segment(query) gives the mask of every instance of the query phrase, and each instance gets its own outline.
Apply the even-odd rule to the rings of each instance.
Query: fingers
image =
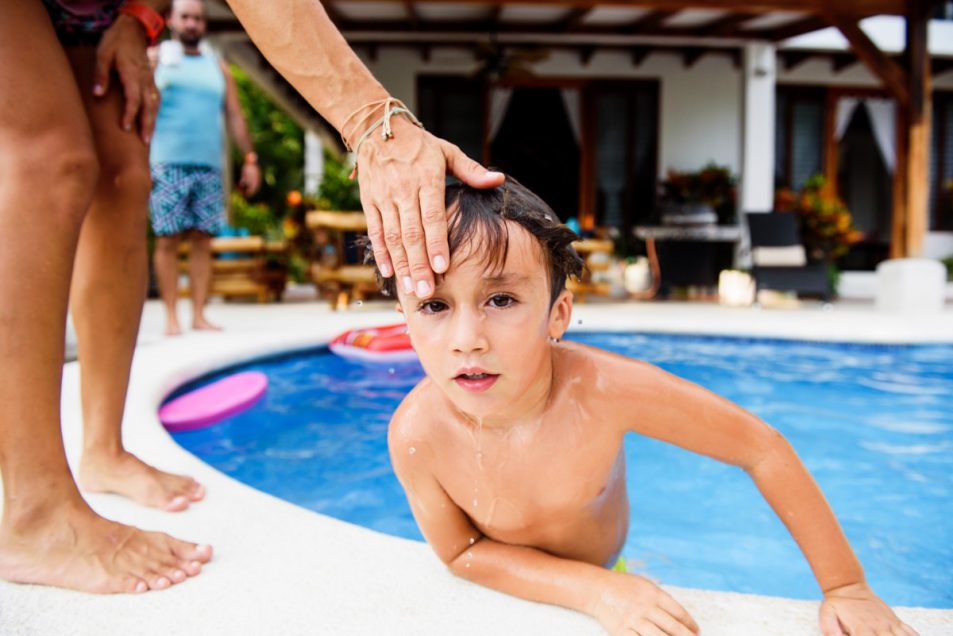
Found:
[[[93,77],[93,94],[98,97],[102,97],[108,92],[110,80],[110,71],[112,64],[113,54],[112,50],[99,47],[96,52],[95,67]]]
[[[122,130],[131,131],[132,127],[140,108],[142,100],[142,90],[137,77],[132,77],[131,74],[120,69],[119,74],[125,97],[125,107],[121,122]]]
[[[427,255],[424,239],[424,230],[421,223],[421,215],[417,200],[410,203],[399,204],[400,231],[403,246],[408,263],[409,272],[413,282],[413,293],[420,298],[425,298],[430,296],[433,290],[433,275]]]
[[[699,626],[683,606],[663,590],[660,590],[660,596],[658,600],[658,604],[659,608],[683,625],[687,627],[687,629],[696,634],[700,632]]]
[[[402,240],[399,214],[393,205],[386,205],[383,209],[378,208],[381,216],[383,239],[383,244],[389,255],[398,283],[405,293],[414,294],[414,286]]]
[[[697,626],[690,628],[684,620],[678,619],[660,608],[655,611],[651,612],[647,617],[650,621],[659,627],[666,634],[670,636],[694,636],[697,632]]]
[[[384,278],[388,278],[393,275],[393,267],[385,244],[383,226],[380,213],[376,206],[370,204],[362,201],[366,220],[368,228],[368,235],[371,242],[375,262],[379,271]]]
[[[833,609],[826,605],[822,605],[820,613],[820,625],[823,636],[843,636],[843,632],[836,614]]]
[[[442,273],[446,271],[449,265],[449,253],[447,223],[447,216],[444,199],[444,189],[441,182],[440,187],[426,188],[421,189],[419,198],[421,217],[426,243],[426,252],[429,258],[430,266],[433,272]]]
[[[479,188],[489,188],[501,185],[505,181],[502,173],[488,171],[479,163],[469,158],[456,146],[442,140],[441,147],[446,159],[448,172],[472,187]]]

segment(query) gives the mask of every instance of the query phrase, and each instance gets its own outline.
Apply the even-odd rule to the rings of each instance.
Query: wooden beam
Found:
[[[573,31],[577,30],[581,27],[586,16],[591,12],[591,8],[585,7],[577,7],[569,10],[567,14],[552,24],[551,27],[553,31],[562,32]]]
[[[662,11],[653,11],[625,25],[619,25],[617,31],[628,34],[640,34],[649,33],[659,30],[665,21],[679,12],[675,10],[666,10]]]
[[[911,0],[908,4],[909,10],[906,21],[906,48],[905,55],[908,65],[908,86],[909,100],[907,105],[908,129],[906,204],[905,257],[922,257],[924,239],[929,229],[929,168],[931,109],[931,80],[927,33],[932,3],[928,0]]]
[[[949,58],[933,58],[931,61],[931,72],[933,76],[941,75],[953,69],[953,59]]]
[[[853,51],[875,76],[879,78],[891,95],[902,105],[906,105],[909,100],[907,74],[899,64],[882,52],[860,27],[855,18],[844,16],[840,14],[831,14],[831,21],[843,34],[847,39]]]
[[[682,61],[685,68],[692,68],[709,50],[704,47],[686,47],[681,50]]]
[[[853,65],[858,61],[856,55],[849,53],[836,53],[831,55],[831,65],[832,71],[836,74]]]
[[[641,66],[645,59],[649,56],[652,51],[651,47],[645,46],[635,46],[631,48],[630,52],[632,63],[635,67]]]
[[[758,14],[751,12],[742,11],[738,12],[733,12],[704,24],[691,28],[688,32],[690,35],[700,37],[723,37],[735,35],[741,32],[745,32],[740,28],[744,23],[756,17]]]
[[[782,65],[785,71],[792,71],[815,55],[813,51],[790,50],[789,51],[779,51],[778,55],[781,59]]]
[[[863,16],[884,14],[897,15],[904,15],[907,0],[753,0],[747,3],[740,0],[556,0],[559,5],[576,7],[617,6],[648,8],[679,11],[689,9],[728,10],[742,10],[760,14],[779,11],[797,11],[821,14],[829,9],[832,4],[836,4],[839,10],[845,13]],[[503,5],[512,3],[512,0],[452,0],[457,4]],[[520,4],[530,6],[553,6],[554,0],[520,0]],[[442,3],[446,4],[449,0],[416,0],[420,2]],[[355,0],[372,2],[377,0]]]
[[[403,0],[404,8],[408,18],[409,24],[412,30],[416,30],[421,20],[418,12],[417,11],[413,0]]]
[[[784,40],[821,29],[830,26],[828,22],[819,16],[812,15],[786,25],[775,28],[764,33],[765,37],[770,40],[775,42]]]
[[[597,47],[593,46],[579,46],[578,51],[580,62],[583,66],[588,66],[590,63],[593,56],[596,51]]]

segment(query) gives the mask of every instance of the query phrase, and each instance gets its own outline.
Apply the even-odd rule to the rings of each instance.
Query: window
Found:
[[[929,197],[930,219],[930,230],[953,231],[953,92],[936,91],[933,97],[932,140],[930,158],[930,188]]]
[[[785,187],[797,190],[801,188],[809,177],[822,172],[825,93],[823,88],[793,87],[782,87],[778,89],[776,110],[775,169],[775,187]]]
[[[417,114],[426,129],[435,135],[459,146],[464,153],[478,161],[483,159],[484,111],[484,86],[481,78],[474,78],[454,76],[420,75],[417,79]]]

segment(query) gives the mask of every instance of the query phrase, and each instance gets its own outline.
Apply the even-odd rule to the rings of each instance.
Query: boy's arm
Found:
[[[786,439],[772,427],[741,407],[696,385],[647,364],[627,362],[628,372],[614,374],[624,386],[617,387],[640,405],[637,418],[628,429],[744,469],[798,544],[810,565],[825,596],[821,611],[821,626],[825,635],[840,635],[842,625],[849,634],[858,629],[875,629],[871,633],[892,633],[891,629],[907,628],[867,586],[862,568],[823,494]]]
[[[586,613],[597,619],[611,634],[658,633],[686,636],[698,633],[698,627],[681,605],[653,583],[641,577],[614,572],[587,563],[560,558],[534,548],[503,543],[484,536],[444,490],[429,468],[434,451],[425,443],[400,433],[401,408],[391,424],[389,444],[393,466],[404,489],[417,523],[438,557],[458,576],[514,596],[533,601],[558,605]]]
[[[246,121],[239,101],[237,85],[229,67],[223,60],[219,60],[220,67],[226,84],[225,99],[225,117],[227,126],[233,141],[244,157],[238,186],[244,196],[251,196],[259,189],[261,180],[258,159],[253,146]]]

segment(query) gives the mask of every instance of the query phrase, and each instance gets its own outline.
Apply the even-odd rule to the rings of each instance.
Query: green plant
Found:
[[[318,198],[310,200],[312,207],[325,210],[358,211],[362,210],[359,193],[358,180],[351,180],[352,167],[325,147],[324,154],[324,170]]]
[[[669,169],[666,180],[662,181],[663,197],[666,201],[677,203],[702,203],[710,205],[718,216],[719,223],[731,223],[735,221],[736,209],[736,180],[728,167],[718,165],[710,162],[700,170],[681,172]]]
[[[951,255],[942,260],[942,261],[945,266],[947,270],[947,279],[953,283],[953,255]]]
[[[807,180],[799,193],[788,189],[780,189],[775,194],[775,210],[793,212],[798,215],[800,234],[809,259],[815,262],[831,263],[847,253],[851,245],[862,239],[864,235],[854,227],[851,213],[841,199],[830,192],[822,175],[814,175]]]

